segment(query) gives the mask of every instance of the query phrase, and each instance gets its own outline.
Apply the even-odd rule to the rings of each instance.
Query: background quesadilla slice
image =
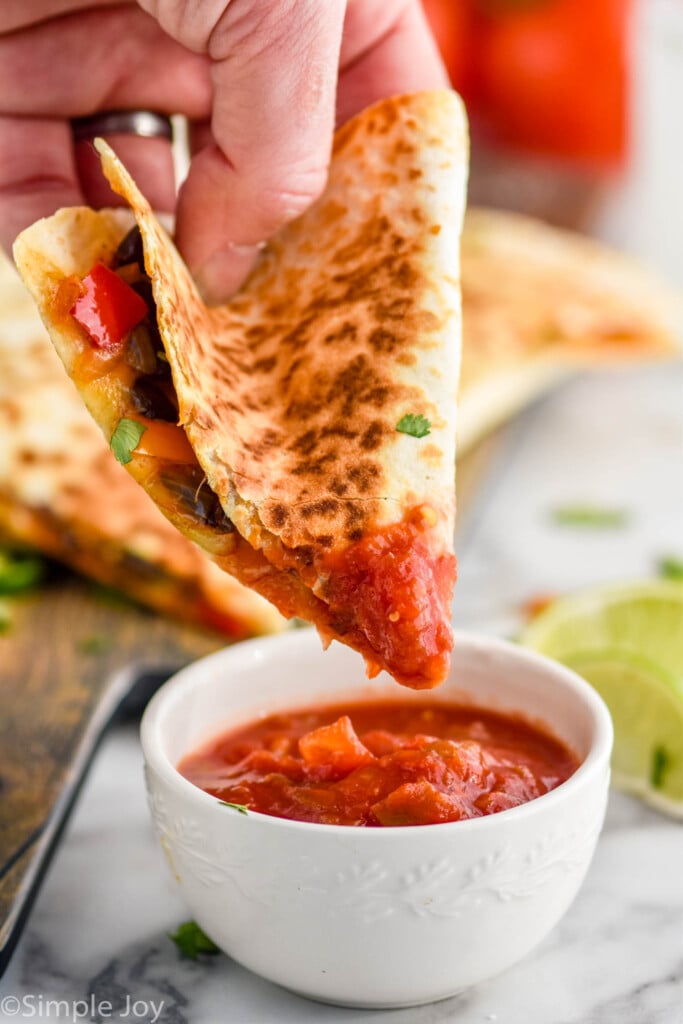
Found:
[[[624,364],[640,360],[678,357],[682,354],[683,308],[681,297],[628,257],[599,242],[522,215],[493,210],[470,208],[464,220],[461,256],[463,316],[463,352],[458,415],[458,451],[460,455],[485,434],[551,386],[580,369]]]
[[[70,314],[94,265],[111,265],[125,229],[119,212],[65,211],[26,230],[15,245],[15,257],[69,372],[106,436],[112,438],[124,418],[144,428],[127,467],[171,520],[205,548],[220,565],[273,601],[284,614],[312,620],[325,640],[339,639],[362,652],[372,673],[386,667],[399,681],[420,688],[434,685],[446,676],[451,645],[450,604],[456,569],[453,552],[455,412],[460,350],[459,245],[467,167],[466,124],[461,104],[452,92],[434,92],[387,100],[364,112],[337,133],[327,190],[306,214],[275,237],[244,287],[227,307],[205,308],[184,265],[124,168],[105,144],[99,146],[108,180],[130,203],[142,232],[145,268],[152,281],[156,311],[182,428],[139,401],[150,376],[131,364],[129,344],[97,347]],[[221,522],[207,523],[180,509],[174,492],[189,481],[202,485],[203,475],[226,515]]]
[[[283,628],[284,621],[270,604],[219,570],[204,553],[175,530],[114,458],[57,357],[29,295],[8,261],[0,257],[0,543],[33,547],[100,582],[112,586],[159,611],[218,630],[235,639]]]

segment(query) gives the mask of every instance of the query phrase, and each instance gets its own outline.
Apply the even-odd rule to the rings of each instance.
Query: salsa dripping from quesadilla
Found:
[[[65,210],[25,231],[15,246],[16,262],[34,295],[63,362],[108,440],[122,451],[128,469],[173,523],[205,549],[220,566],[273,602],[283,614],[315,623],[325,643],[337,638],[362,653],[372,676],[384,668],[405,685],[423,689],[439,684],[447,674],[451,647],[450,605],[457,567],[453,553],[455,412],[460,346],[459,245],[467,168],[466,126],[461,104],[452,92],[433,92],[387,100],[364,112],[337,133],[327,189],[311,209],[272,240],[242,290],[225,307],[206,309],[182,261],[124,167],[105,143],[97,143],[108,181],[132,206],[141,235],[124,229],[125,214],[115,211]],[[158,325],[163,351],[148,343],[152,322]]]

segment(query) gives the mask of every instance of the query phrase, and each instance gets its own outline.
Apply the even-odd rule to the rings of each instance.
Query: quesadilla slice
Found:
[[[30,297],[9,262],[0,256],[0,543],[34,548],[104,584],[116,587],[136,600],[175,617],[215,629],[233,639],[279,630],[285,622],[271,605],[219,569],[172,526],[116,460],[64,371]]]
[[[461,269],[463,312],[463,352],[458,415],[458,450],[459,456],[485,434],[548,389],[578,370],[681,355],[683,309],[680,297],[628,257],[596,241],[518,214],[482,209],[468,209],[462,234]]]
[[[452,643],[450,604],[457,569],[453,552],[455,421],[460,346],[459,237],[464,207],[467,166],[466,124],[462,105],[454,93],[440,91],[386,100],[366,111],[337,132],[327,189],[311,209],[272,239],[246,284],[228,305],[210,310],[203,304],[183,262],[124,167],[105,143],[97,144],[109,182],[131,205],[140,234],[130,231],[119,211],[65,210],[25,231],[15,244],[15,257],[67,369],[108,440],[125,449],[128,469],[175,525],[209,552],[218,565],[272,601],[283,614],[314,622],[325,643],[337,638],[364,654],[370,675],[385,668],[401,683],[418,688],[435,686],[446,677]],[[163,347],[161,356],[150,339],[157,325]]]

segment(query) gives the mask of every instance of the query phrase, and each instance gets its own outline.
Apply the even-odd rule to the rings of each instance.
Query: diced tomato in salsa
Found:
[[[465,706],[419,701],[311,709],[272,716],[224,736],[182,759],[178,769],[189,781],[216,797],[273,816],[310,822],[372,827],[432,824],[484,816],[522,804],[555,788],[576,770],[579,760],[561,742],[520,718]]]
[[[330,725],[325,725],[308,733],[299,739],[299,751],[305,763],[311,766],[325,767],[342,777],[359,767],[375,759],[368,749],[362,744],[354,730],[350,719],[346,714]]]
[[[102,263],[97,263],[82,281],[83,290],[71,309],[71,315],[87,332],[95,346],[101,348],[109,348],[120,343],[132,329],[140,323],[148,313],[148,308],[143,298],[114,272]]]

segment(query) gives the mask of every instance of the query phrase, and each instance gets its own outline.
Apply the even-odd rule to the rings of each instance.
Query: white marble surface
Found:
[[[584,887],[564,920],[535,953],[503,976],[451,1000],[417,1009],[383,1012],[348,1011],[309,1002],[262,981],[221,956],[194,963],[181,960],[166,933],[188,916],[153,838],[146,810],[139,747],[133,726],[115,729],[103,746],[13,960],[0,986],[0,1021],[90,1019],[84,1001],[94,1000],[96,1021],[154,1021],[161,1002],[163,1024],[318,1024],[374,1022],[488,1024],[683,1024],[683,827],[618,793],[612,794],[606,827]],[[598,374],[577,380],[523,415],[507,431],[505,447],[473,510],[460,526],[461,575],[454,615],[459,625],[506,634],[518,624],[520,601],[539,591],[559,591],[593,581],[648,575],[660,553],[683,553],[683,366]],[[624,529],[591,533],[553,527],[547,513],[553,505],[579,502],[624,507],[629,519]]]

